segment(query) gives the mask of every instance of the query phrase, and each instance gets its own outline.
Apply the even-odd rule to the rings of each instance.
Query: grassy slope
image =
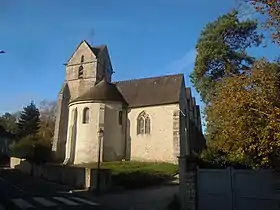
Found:
[[[127,188],[137,188],[160,184],[165,181],[172,179],[174,174],[178,173],[178,166],[170,163],[163,163],[155,162],[157,163],[144,162],[127,161],[123,162],[105,162],[101,163],[101,168],[106,168],[112,170],[112,180],[115,185],[121,186]],[[78,165],[84,167],[95,168],[97,167],[97,163],[92,163],[88,164]]]

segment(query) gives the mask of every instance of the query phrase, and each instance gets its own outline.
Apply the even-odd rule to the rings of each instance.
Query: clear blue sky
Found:
[[[233,8],[235,0],[213,0],[209,1],[203,0],[144,0],[140,1],[132,0],[81,0],[77,1],[71,0],[49,1],[27,0],[22,1],[8,0],[0,0],[0,49],[6,50],[7,54],[0,54],[1,87],[0,112],[19,110],[33,99],[36,103],[43,99],[55,100],[64,78],[65,70],[63,64],[70,56],[82,39],[86,39],[92,44],[104,44],[108,46],[115,73],[112,80],[121,80],[175,73],[185,73],[187,85],[191,86],[188,76],[192,69],[195,56],[195,45],[200,32],[205,24]],[[257,56],[263,55],[273,59],[279,50],[276,46],[251,51]],[[94,36],[91,35],[94,29]]]

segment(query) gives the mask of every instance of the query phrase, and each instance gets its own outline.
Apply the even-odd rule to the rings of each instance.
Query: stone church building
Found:
[[[113,71],[107,46],[90,46],[86,41],[82,41],[79,45],[66,64],[66,75],[64,83],[59,95],[54,138],[52,149],[57,159],[66,164],[78,164],[92,162],[96,162],[98,157],[99,143],[98,131],[103,130],[104,132],[100,147],[101,155],[101,161],[116,161],[125,160],[177,162],[178,156],[191,153],[199,153],[205,146],[205,140],[202,134],[201,120],[199,107],[191,95],[190,88],[186,88],[183,74],[178,74],[132,80],[112,82]]]

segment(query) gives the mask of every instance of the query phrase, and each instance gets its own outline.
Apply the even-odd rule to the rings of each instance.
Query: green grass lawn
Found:
[[[176,173],[178,173],[178,165],[173,164],[169,163],[149,162],[124,161],[122,162],[105,162],[101,163],[101,168],[111,169],[112,173],[112,180],[115,185],[124,187],[125,188],[138,188],[156,185],[158,185],[168,180],[171,180]],[[97,163],[92,163],[86,164],[79,165],[80,167],[97,168]]]

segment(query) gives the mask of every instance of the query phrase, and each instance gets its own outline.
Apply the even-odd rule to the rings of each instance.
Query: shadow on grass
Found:
[[[173,177],[178,173],[178,165],[173,164],[169,163],[151,162],[124,161],[120,162],[105,162],[101,163],[101,168],[106,168],[112,170],[112,184],[116,187],[127,189],[135,189],[144,188],[170,183],[177,178]],[[82,167],[96,168],[97,167],[96,163],[91,163],[89,164],[85,164],[79,165]]]
[[[112,177],[112,181],[114,185],[121,186],[126,189],[130,189],[143,188],[149,187],[162,184],[166,182],[171,181],[175,178],[174,177],[170,175],[158,173],[152,173],[148,171],[132,171],[134,172],[123,173],[113,174]]]

